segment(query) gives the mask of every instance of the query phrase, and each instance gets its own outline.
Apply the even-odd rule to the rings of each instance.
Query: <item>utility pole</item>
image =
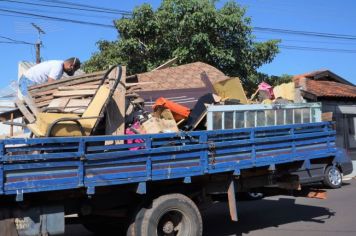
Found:
[[[39,64],[41,62],[40,49],[42,45],[41,36],[41,34],[45,34],[45,32],[37,25],[33,23],[30,24],[37,30],[38,34],[38,38],[36,44],[35,42],[36,56],[36,63]]]

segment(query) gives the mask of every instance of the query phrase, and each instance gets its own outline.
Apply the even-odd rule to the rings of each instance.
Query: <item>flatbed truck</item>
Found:
[[[311,122],[313,123],[283,125],[249,128],[226,129],[171,133],[113,136],[65,137],[33,138],[16,138],[0,140],[0,235],[59,235],[64,233],[66,215],[77,215],[73,220],[84,225],[90,231],[104,235],[136,235],[149,236],[172,235],[195,236],[203,235],[202,210],[211,203],[215,196],[225,194],[229,206],[231,220],[238,221],[236,194],[261,187],[274,186],[290,189],[299,189],[298,176],[291,174],[302,165],[306,170],[314,163],[323,163],[328,166],[335,166],[345,153],[335,146],[335,133],[332,122]],[[126,142],[129,140],[140,140],[140,142]]]

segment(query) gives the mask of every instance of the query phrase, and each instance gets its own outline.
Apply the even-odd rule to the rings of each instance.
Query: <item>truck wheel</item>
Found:
[[[325,171],[324,176],[324,182],[323,180],[324,185],[333,189],[340,188],[342,184],[342,174],[338,168],[333,166],[328,166]]]
[[[144,236],[201,236],[203,231],[202,226],[202,219],[199,210],[193,201],[184,195],[180,194],[169,194],[167,195],[161,196],[154,200],[153,201],[150,207],[140,209],[136,216],[134,221],[128,230],[127,235]]]

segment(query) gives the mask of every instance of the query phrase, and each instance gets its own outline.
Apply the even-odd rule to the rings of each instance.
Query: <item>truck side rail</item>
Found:
[[[201,175],[228,172],[232,172],[237,175],[244,169],[297,161],[305,161],[307,165],[311,159],[319,158],[336,157],[338,150],[335,145],[335,133],[330,122],[318,122],[320,123],[299,124],[267,127],[173,133],[138,135],[74,137],[62,137],[23,139],[8,139],[0,140],[0,195],[20,195],[25,193],[83,188],[87,188],[87,193],[94,193],[96,187],[153,181],[182,178],[188,178]]]

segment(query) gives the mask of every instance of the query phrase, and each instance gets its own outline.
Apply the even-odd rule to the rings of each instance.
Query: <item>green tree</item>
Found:
[[[216,0],[163,0],[159,8],[155,11],[148,3],[134,9],[132,16],[120,19],[115,21],[119,36],[117,41],[101,41],[97,43],[99,49],[84,65],[85,71],[90,72],[105,69],[110,65],[121,63],[127,65],[129,74],[144,72],[148,71],[158,66],[171,58],[177,57],[179,64],[201,61],[214,66],[230,76],[239,76],[245,86],[249,84],[249,76],[253,76],[257,73],[256,69],[266,63],[270,63],[278,52],[278,40],[271,40],[264,42],[255,42],[252,34],[251,19],[245,15],[246,10],[233,1],[228,2],[218,10],[215,5]]]

